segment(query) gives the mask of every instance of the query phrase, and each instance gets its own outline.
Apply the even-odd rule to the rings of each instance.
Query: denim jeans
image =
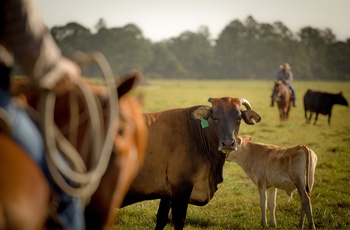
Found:
[[[0,106],[8,113],[11,125],[13,138],[21,147],[25,149],[40,167],[54,190],[59,197],[60,201],[58,209],[58,214],[65,230],[81,230],[85,229],[83,209],[81,207],[81,203],[78,197],[71,196],[63,192],[55,183],[49,173],[45,159],[44,152],[44,145],[41,133],[38,128],[23,109],[19,108],[16,104],[12,102],[9,94],[0,88]]]

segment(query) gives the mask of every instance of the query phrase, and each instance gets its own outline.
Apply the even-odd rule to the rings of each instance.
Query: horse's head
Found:
[[[285,87],[282,81],[281,80],[278,80],[274,81],[273,95],[272,98],[276,101],[280,101],[281,99],[281,95],[284,87]]]
[[[107,109],[114,109],[118,107],[118,115],[115,123],[108,125],[114,125],[117,131],[115,136],[113,137],[114,149],[113,153],[108,160],[108,166],[95,193],[91,198],[90,206],[89,210],[94,214],[92,220],[101,219],[101,225],[108,221],[114,220],[114,208],[120,207],[122,201],[143,160],[147,141],[147,130],[141,109],[140,101],[136,98],[128,95],[128,92],[137,84],[135,84],[140,78],[140,74],[136,72],[131,72],[121,78],[116,83],[116,88],[118,96],[117,104],[112,108],[108,108],[106,88],[87,82],[83,83],[95,96],[100,103],[101,107],[101,112]],[[93,135],[89,129],[86,105],[79,89],[75,89],[71,93],[55,98],[54,119],[56,124],[63,134],[80,153],[85,152],[82,158],[87,165],[87,169],[94,164],[90,155],[92,148],[90,144],[93,140]],[[38,108],[41,95],[41,90],[31,84],[28,79],[17,79],[12,82],[10,90],[16,97],[23,107]],[[105,115],[103,120],[108,120]],[[109,127],[103,127],[104,130]]]

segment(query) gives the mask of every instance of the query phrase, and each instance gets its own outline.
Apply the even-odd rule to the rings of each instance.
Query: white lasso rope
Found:
[[[85,55],[81,61],[86,62],[94,61],[98,64],[100,68],[107,86],[109,110],[108,123],[106,124],[107,130],[105,134],[103,132],[104,128],[102,123],[103,119],[101,111],[101,107],[92,93],[82,82],[78,82],[77,86],[81,91],[85,99],[85,102],[89,116],[90,140],[93,146],[91,159],[96,159],[97,163],[88,171],[80,154],[66,138],[62,134],[55,124],[54,119],[55,95],[48,91],[44,93],[39,111],[45,116],[42,122],[43,135],[47,150],[46,158],[49,170],[58,186],[64,191],[69,194],[86,198],[92,195],[97,188],[101,178],[106,171],[113,148],[116,131],[118,108],[116,105],[117,99],[114,80],[112,71],[105,57],[100,53],[94,53],[91,55]]]

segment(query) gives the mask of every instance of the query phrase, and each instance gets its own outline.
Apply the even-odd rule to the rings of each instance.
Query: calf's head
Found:
[[[237,149],[237,141],[241,120],[250,125],[260,122],[261,118],[258,114],[251,109],[252,108],[250,104],[246,99],[242,98],[237,98],[223,97],[221,98],[209,98],[208,100],[212,105],[212,107],[201,107],[193,112],[193,117],[196,119],[201,121],[203,129],[207,124],[206,120],[211,119],[217,124],[219,141],[218,146],[218,150],[224,153],[229,153]],[[241,110],[242,105],[246,106],[246,110]]]

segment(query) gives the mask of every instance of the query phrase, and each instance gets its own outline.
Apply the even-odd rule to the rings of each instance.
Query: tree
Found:
[[[230,78],[242,76],[244,68],[240,59],[244,52],[244,41],[246,34],[246,29],[244,25],[238,20],[234,20],[226,26],[217,39],[215,49],[214,47],[215,58],[218,62],[218,69],[217,73],[223,78]]]
[[[335,41],[335,37],[331,30],[327,29],[324,31],[314,28],[310,27],[306,27],[301,29],[298,35],[300,38],[302,44],[306,50],[309,57],[308,60],[310,61],[311,71],[312,77],[315,77],[319,79],[328,79],[332,76],[328,68],[327,70],[326,57],[326,53],[327,47]]]
[[[54,27],[51,29],[51,33],[53,37],[61,49],[63,54],[69,57],[71,57],[77,51],[88,51],[91,46],[90,42],[91,36],[90,30],[81,25],[77,23],[72,22],[60,27]]]
[[[350,80],[350,64],[349,66],[350,60],[350,39],[348,39],[347,42],[335,42],[328,46],[326,53],[326,60],[327,66],[330,71],[332,74],[332,78],[335,79],[346,80]]]
[[[213,53],[211,43],[209,30],[205,27],[200,27],[197,34],[189,31],[182,33],[179,37],[173,38],[168,41],[168,48],[175,56],[179,60],[181,64],[187,71],[187,77],[194,78],[202,78],[206,76],[210,75],[211,66],[212,64],[211,62]]]
[[[146,75],[155,78],[166,78],[177,79],[187,75],[187,71],[181,64],[174,54],[170,51],[165,41],[157,43],[152,45],[153,57],[148,66],[146,67],[145,72]]]
[[[102,18],[100,18],[95,26],[96,31],[98,31],[102,29],[106,29],[107,28],[107,24],[105,20]]]

